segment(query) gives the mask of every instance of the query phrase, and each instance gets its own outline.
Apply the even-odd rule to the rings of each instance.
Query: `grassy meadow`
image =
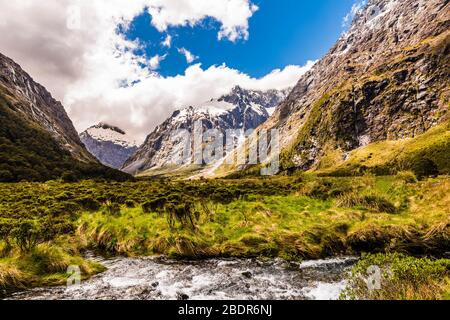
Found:
[[[264,259],[279,257],[288,260],[316,259],[349,254],[356,255],[365,253],[380,254],[388,261],[391,253],[409,254],[405,258],[421,261],[418,257],[440,257],[450,250],[450,179],[446,176],[418,180],[412,172],[401,172],[394,176],[322,177],[312,174],[260,178],[181,181],[159,179],[130,182],[106,182],[100,181],[29,183],[0,184],[0,289],[3,294],[13,290],[36,286],[61,284],[67,280],[66,270],[69,265],[79,265],[85,278],[102,271],[103,267],[82,257],[87,250],[111,256],[165,255],[178,259],[202,259],[212,257],[254,257]],[[449,260],[442,260],[447,262],[437,283],[439,298],[449,294],[448,280],[450,275]],[[364,296],[356,281],[348,297],[379,298]],[[398,298],[414,298],[415,296],[399,293]],[[427,293],[422,298],[432,298]]]

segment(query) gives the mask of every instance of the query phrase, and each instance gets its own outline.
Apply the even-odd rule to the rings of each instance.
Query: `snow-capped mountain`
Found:
[[[91,127],[80,134],[80,138],[90,153],[96,157],[102,164],[119,169],[129,157],[137,151],[138,145],[134,139],[126,134],[126,132],[117,127],[104,123],[99,124]]]
[[[259,129],[264,130],[279,129],[283,170],[308,170],[320,166],[322,158],[343,161],[352,150],[385,140],[399,140],[418,136],[448,118],[449,91],[448,87],[449,71],[450,5],[449,0],[368,0],[365,6],[357,11],[350,29],[340,38],[332,49],[306,73],[300,79],[289,95],[270,118]]]
[[[197,106],[191,106],[174,112],[172,116],[154,130],[135,154],[124,163],[123,170],[128,173],[137,174],[150,169],[157,169],[167,167],[176,163],[181,151],[185,146],[180,139],[174,139],[174,133],[178,130],[185,130],[192,132],[196,122],[200,121],[204,129],[216,129],[225,134],[226,130],[246,130],[254,129],[266,121],[288,94],[291,89],[262,91],[244,89],[237,86],[228,94],[201,104]],[[241,141],[240,137],[236,137],[235,143]]]

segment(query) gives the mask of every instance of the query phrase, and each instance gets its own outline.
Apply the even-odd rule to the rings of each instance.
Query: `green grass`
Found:
[[[213,257],[239,257],[280,258],[294,260],[322,258],[345,254],[359,254],[365,252],[402,252],[418,255],[440,255],[450,248],[450,223],[448,212],[450,205],[450,180],[447,175],[418,181],[411,172],[404,172],[396,176],[322,177],[311,174],[265,178],[230,179],[199,181],[152,180],[131,182],[104,182],[86,181],[75,183],[62,182],[1,184],[0,203],[0,285],[3,291],[39,285],[62,284],[68,276],[64,273],[68,265],[80,265],[86,277],[102,270],[97,266],[82,259],[82,251],[93,250],[100,254],[133,256],[148,255],[166,255],[173,258],[198,259]]]
[[[344,292],[340,298],[344,299],[385,300],[447,300],[450,292],[450,260],[446,259],[434,260],[426,258],[416,258],[397,253],[385,255],[383,254],[369,255],[365,255],[353,268],[347,289]],[[367,280],[375,275],[370,273],[375,267],[379,268],[380,272],[377,281],[380,286],[370,288],[367,284]]]
[[[61,285],[65,284],[70,275],[67,272],[69,266],[79,266],[82,279],[86,279],[95,274],[106,270],[100,264],[85,260],[77,253],[73,252],[68,252],[68,244],[64,243],[63,248],[54,243],[44,243],[37,246],[28,252],[22,252],[14,250],[2,255],[0,259],[0,297],[16,290],[42,286],[48,286]]]
[[[419,177],[431,174],[450,174],[450,141],[450,122],[447,122],[431,129],[425,133],[415,138],[393,141],[382,141],[374,143],[351,152],[346,160],[334,161],[328,162],[329,166],[322,164],[317,172],[322,175],[336,175],[340,176],[357,175],[366,172],[371,172],[377,174],[394,174],[401,171],[408,170],[412,171]],[[336,160],[336,155],[332,153],[334,159]]]
[[[415,253],[438,252],[450,243],[450,232],[448,216],[449,197],[447,193],[450,184],[446,177],[413,184],[406,183],[399,177],[367,177],[345,178],[312,179],[302,183],[295,193],[284,195],[263,196],[253,195],[224,204],[208,202],[205,207],[198,204],[194,210],[200,213],[193,229],[179,222],[171,227],[165,214],[160,212],[144,213],[140,207],[130,208],[123,206],[118,217],[99,212],[81,214],[77,234],[87,247],[119,254],[142,255],[162,254],[187,258],[199,258],[223,256],[252,257],[280,257],[296,259],[325,257],[338,254],[368,251],[400,250]],[[319,184],[322,194],[311,193],[310,184]],[[343,203],[342,197],[350,197],[352,201]],[[360,197],[365,192],[376,195]],[[365,201],[353,203],[354,199]],[[327,196],[325,189],[331,190]],[[435,235],[430,230],[437,230]],[[353,186],[352,192],[347,188]]]

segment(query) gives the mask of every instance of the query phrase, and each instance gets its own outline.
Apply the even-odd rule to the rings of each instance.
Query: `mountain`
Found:
[[[126,161],[123,168],[125,172],[136,174],[151,169],[160,169],[175,164],[184,146],[179,139],[173,139],[173,133],[179,130],[193,131],[195,122],[201,121],[203,129],[216,129],[224,134],[227,129],[241,129],[245,131],[254,129],[267,120],[281,101],[285,99],[290,90],[271,90],[265,91],[249,90],[236,86],[230,93],[217,99],[213,99],[198,106],[192,106],[174,112],[172,116],[154,130],[146,139],[144,143],[133,156]],[[240,141],[243,137],[235,137],[235,144]]]
[[[117,127],[109,125],[105,123],[101,123],[91,127],[80,134],[80,138],[89,152],[97,158],[103,164],[113,168],[120,169],[126,160],[136,152],[138,148],[136,141],[129,136],[124,131]]]
[[[440,139],[429,141],[429,145],[421,145],[408,151],[399,148],[403,162],[395,157],[389,162],[368,151],[367,157],[372,158],[370,168],[365,167],[366,160],[357,165],[346,163],[354,150],[385,141],[400,141],[414,138],[422,135],[432,128],[448,121],[449,99],[449,63],[450,9],[448,0],[370,0],[366,6],[357,13],[349,30],[339,39],[335,45],[310,71],[303,75],[287,98],[268,121],[257,130],[277,128],[280,132],[282,149],[281,158],[281,169],[287,171],[313,169],[317,170],[328,169],[338,165],[348,166],[356,174],[370,169],[381,173],[391,170],[411,169],[411,161],[420,161],[440,167],[438,171],[444,173],[450,170],[442,159],[442,152],[450,152],[448,140]],[[229,171],[239,169],[233,166]]]
[[[36,82],[16,63],[12,59],[0,54],[0,182],[25,181],[44,181],[52,179],[62,178],[69,180],[98,177],[126,179],[125,175],[117,171],[102,166],[86,149],[80,139],[72,123],[60,102],[56,101],[44,87]]]

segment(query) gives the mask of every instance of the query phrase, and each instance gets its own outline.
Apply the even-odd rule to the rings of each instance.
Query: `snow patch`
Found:
[[[130,147],[138,147],[136,140],[125,134],[120,133],[111,129],[107,129],[92,127],[85,131],[94,139],[100,141],[111,142],[115,144],[120,145],[127,148]]]

